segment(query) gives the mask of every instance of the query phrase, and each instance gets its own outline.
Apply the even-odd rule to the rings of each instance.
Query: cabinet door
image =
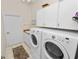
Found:
[[[58,11],[58,2],[56,2],[51,5],[42,9],[37,12],[37,23],[36,21],[37,25],[36,23],[37,26],[50,27],[57,27],[57,23]]]
[[[45,17],[45,23],[46,27],[57,28],[57,26],[58,20],[57,22],[58,14],[58,2],[56,2],[54,3],[45,9],[45,14],[46,12]]]
[[[45,22],[44,23],[45,18],[45,14],[44,9],[42,9],[38,11],[36,17],[36,26],[40,26],[43,27]]]
[[[22,31],[21,27],[22,23],[22,18],[19,16],[15,16],[11,15],[10,17],[10,15],[6,15],[5,17],[4,15],[4,29],[7,43],[8,46],[19,43],[20,41],[21,43],[23,39],[22,36]]]
[[[60,28],[73,30],[77,30],[77,24],[78,26],[77,22],[72,19],[73,15],[74,17],[75,12],[77,12],[77,8],[78,6],[77,5],[78,1],[76,0],[64,0],[60,1],[59,7],[60,5],[59,10],[59,20]]]

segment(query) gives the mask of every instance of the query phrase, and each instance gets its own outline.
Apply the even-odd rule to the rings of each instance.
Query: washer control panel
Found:
[[[69,43],[70,42],[70,38],[66,37],[65,40],[66,43]]]
[[[60,42],[61,43],[65,43],[69,44],[70,40],[70,38],[68,37],[64,37],[52,35],[52,39]]]

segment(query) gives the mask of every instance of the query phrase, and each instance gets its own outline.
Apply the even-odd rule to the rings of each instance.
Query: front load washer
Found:
[[[29,38],[30,42],[30,45],[32,57],[32,59],[40,59],[40,55],[41,43],[41,31],[40,31],[36,28],[32,28],[30,32],[30,40]]]
[[[48,31],[50,30],[46,31],[43,31],[42,34],[42,53],[41,57],[43,57],[40,59],[75,59],[76,52],[77,48],[77,43],[78,45],[77,40],[78,39],[77,36],[74,34],[76,33],[71,33],[75,35],[75,36],[71,35],[70,34],[66,32],[65,34],[65,32],[61,32],[57,31],[58,32],[51,30],[53,31]]]

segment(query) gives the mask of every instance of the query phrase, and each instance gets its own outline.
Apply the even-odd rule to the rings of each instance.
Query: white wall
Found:
[[[1,23],[2,27],[2,32],[1,30],[2,34],[1,32],[2,36],[1,41],[1,49],[2,51],[1,52],[3,57],[5,55],[6,43],[6,39],[4,34],[3,23],[3,16],[7,14],[12,15],[18,15],[22,17],[23,17],[23,23],[22,30],[25,29],[27,29],[31,27],[31,17],[32,19],[31,14],[31,9],[30,5],[26,3],[22,3],[21,0],[2,0],[1,3],[1,8],[2,12],[1,10],[2,14],[2,25]]]

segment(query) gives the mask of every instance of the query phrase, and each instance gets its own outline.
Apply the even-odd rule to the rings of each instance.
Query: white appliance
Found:
[[[31,48],[30,45],[31,47],[30,40],[30,32],[25,31],[23,35],[23,40],[26,45],[31,49]]]
[[[43,57],[40,59],[75,59],[75,58],[77,47],[78,42],[76,41],[78,41],[77,34],[78,33],[72,32],[68,32],[53,30],[44,30],[42,33],[42,53],[41,57]]]
[[[30,32],[30,37],[29,42],[30,40],[30,45],[32,57],[32,59],[40,59],[40,55],[41,43],[41,33],[38,29],[34,28],[32,28]]]
[[[36,26],[44,27],[55,28],[65,29],[72,30],[78,30],[78,22],[77,22],[72,19],[76,12],[77,12],[77,7],[78,9],[77,2],[79,1],[75,0],[62,0],[58,1],[45,8],[43,8],[40,10],[38,10],[37,15],[36,22]]]

